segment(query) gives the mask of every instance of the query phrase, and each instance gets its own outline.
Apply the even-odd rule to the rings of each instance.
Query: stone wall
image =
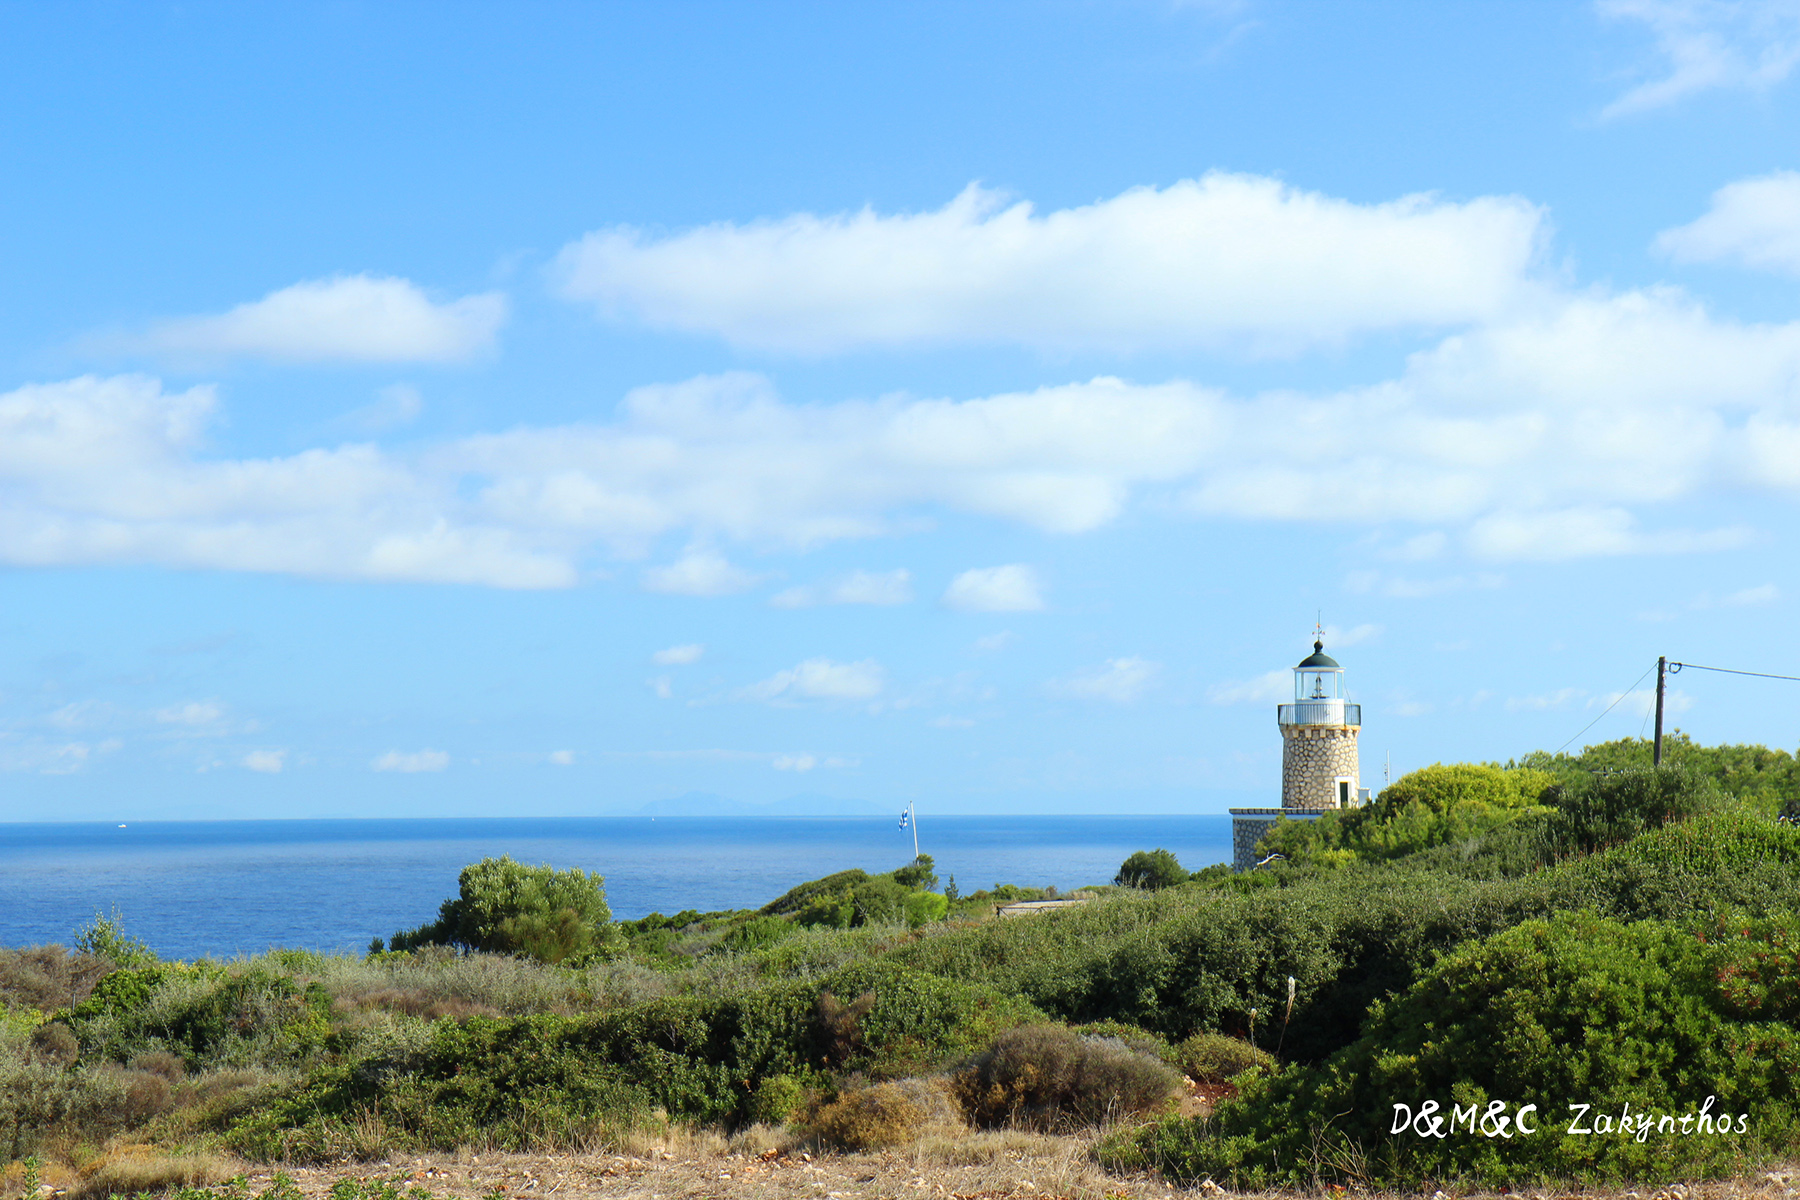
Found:
[[[1260,809],[1231,809],[1234,851],[1233,868],[1237,871],[1250,870],[1256,863],[1255,846],[1274,824],[1281,810],[1264,808]]]
[[[1334,779],[1343,775],[1359,781],[1358,746],[1359,726],[1340,726],[1282,725],[1281,730],[1284,739],[1282,797],[1283,808],[1315,811],[1339,807]],[[1353,802],[1357,784],[1352,783]]]

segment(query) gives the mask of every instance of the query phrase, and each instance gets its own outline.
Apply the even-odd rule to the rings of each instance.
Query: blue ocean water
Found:
[[[520,861],[600,872],[616,918],[761,906],[797,883],[847,868],[886,871],[910,861],[913,841],[891,819],[628,817],[620,818],[226,821],[105,824],[0,824],[0,947],[63,942],[98,912],[120,911],[126,930],[167,958],[231,957],[281,947],[361,952],[371,939],[433,919],[442,900],[454,894],[459,869],[482,858],[507,854]],[[953,875],[964,893],[1001,883],[1068,889],[1109,880],[1125,857],[1138,849],[1168,848],[1190,869],[1230,860],[1230,817],[1223,815],[1120,817],[927,817],[919,849],[934,856],[941,880]]]

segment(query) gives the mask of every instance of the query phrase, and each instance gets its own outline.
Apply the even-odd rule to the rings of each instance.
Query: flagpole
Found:
[[[915,863],[919,856],[919,851],[917,831],[916,813],[913,803],[909,802],[908,810],[913,837],[915,852]]]

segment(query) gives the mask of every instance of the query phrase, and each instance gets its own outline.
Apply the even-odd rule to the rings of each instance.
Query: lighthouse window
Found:
[[[1338,784],[1338,800],[1340,807],[1350,807],[1350,796],[1351,781],[1339,779]]]

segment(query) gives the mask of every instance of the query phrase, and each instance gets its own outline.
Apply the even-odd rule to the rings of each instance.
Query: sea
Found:
[[[891,818],[637,817],[600,818],[389,819],[86,823],[0,823],[0,947],[66,943],[97,915],[118,915],[126,932],[168,959],[231,958],[282,948],[361,953],[373,939],[432,920],[443,900],[456,894],[458,872],[467,864],[503,854],[524,862],[600,873],[615,918],[760,907],[799,883],[853,867],[878,874],[911,861],[914,835]],[[966,816],[929,819],[919,827],[919,850],[933,856],[941,887],[952,877],[963,894],[1002,884],[1069,889],[1109,881],[1131,852],[1166,847],[1190,870],[1231,860],[1229,815],[1168,816]]]

